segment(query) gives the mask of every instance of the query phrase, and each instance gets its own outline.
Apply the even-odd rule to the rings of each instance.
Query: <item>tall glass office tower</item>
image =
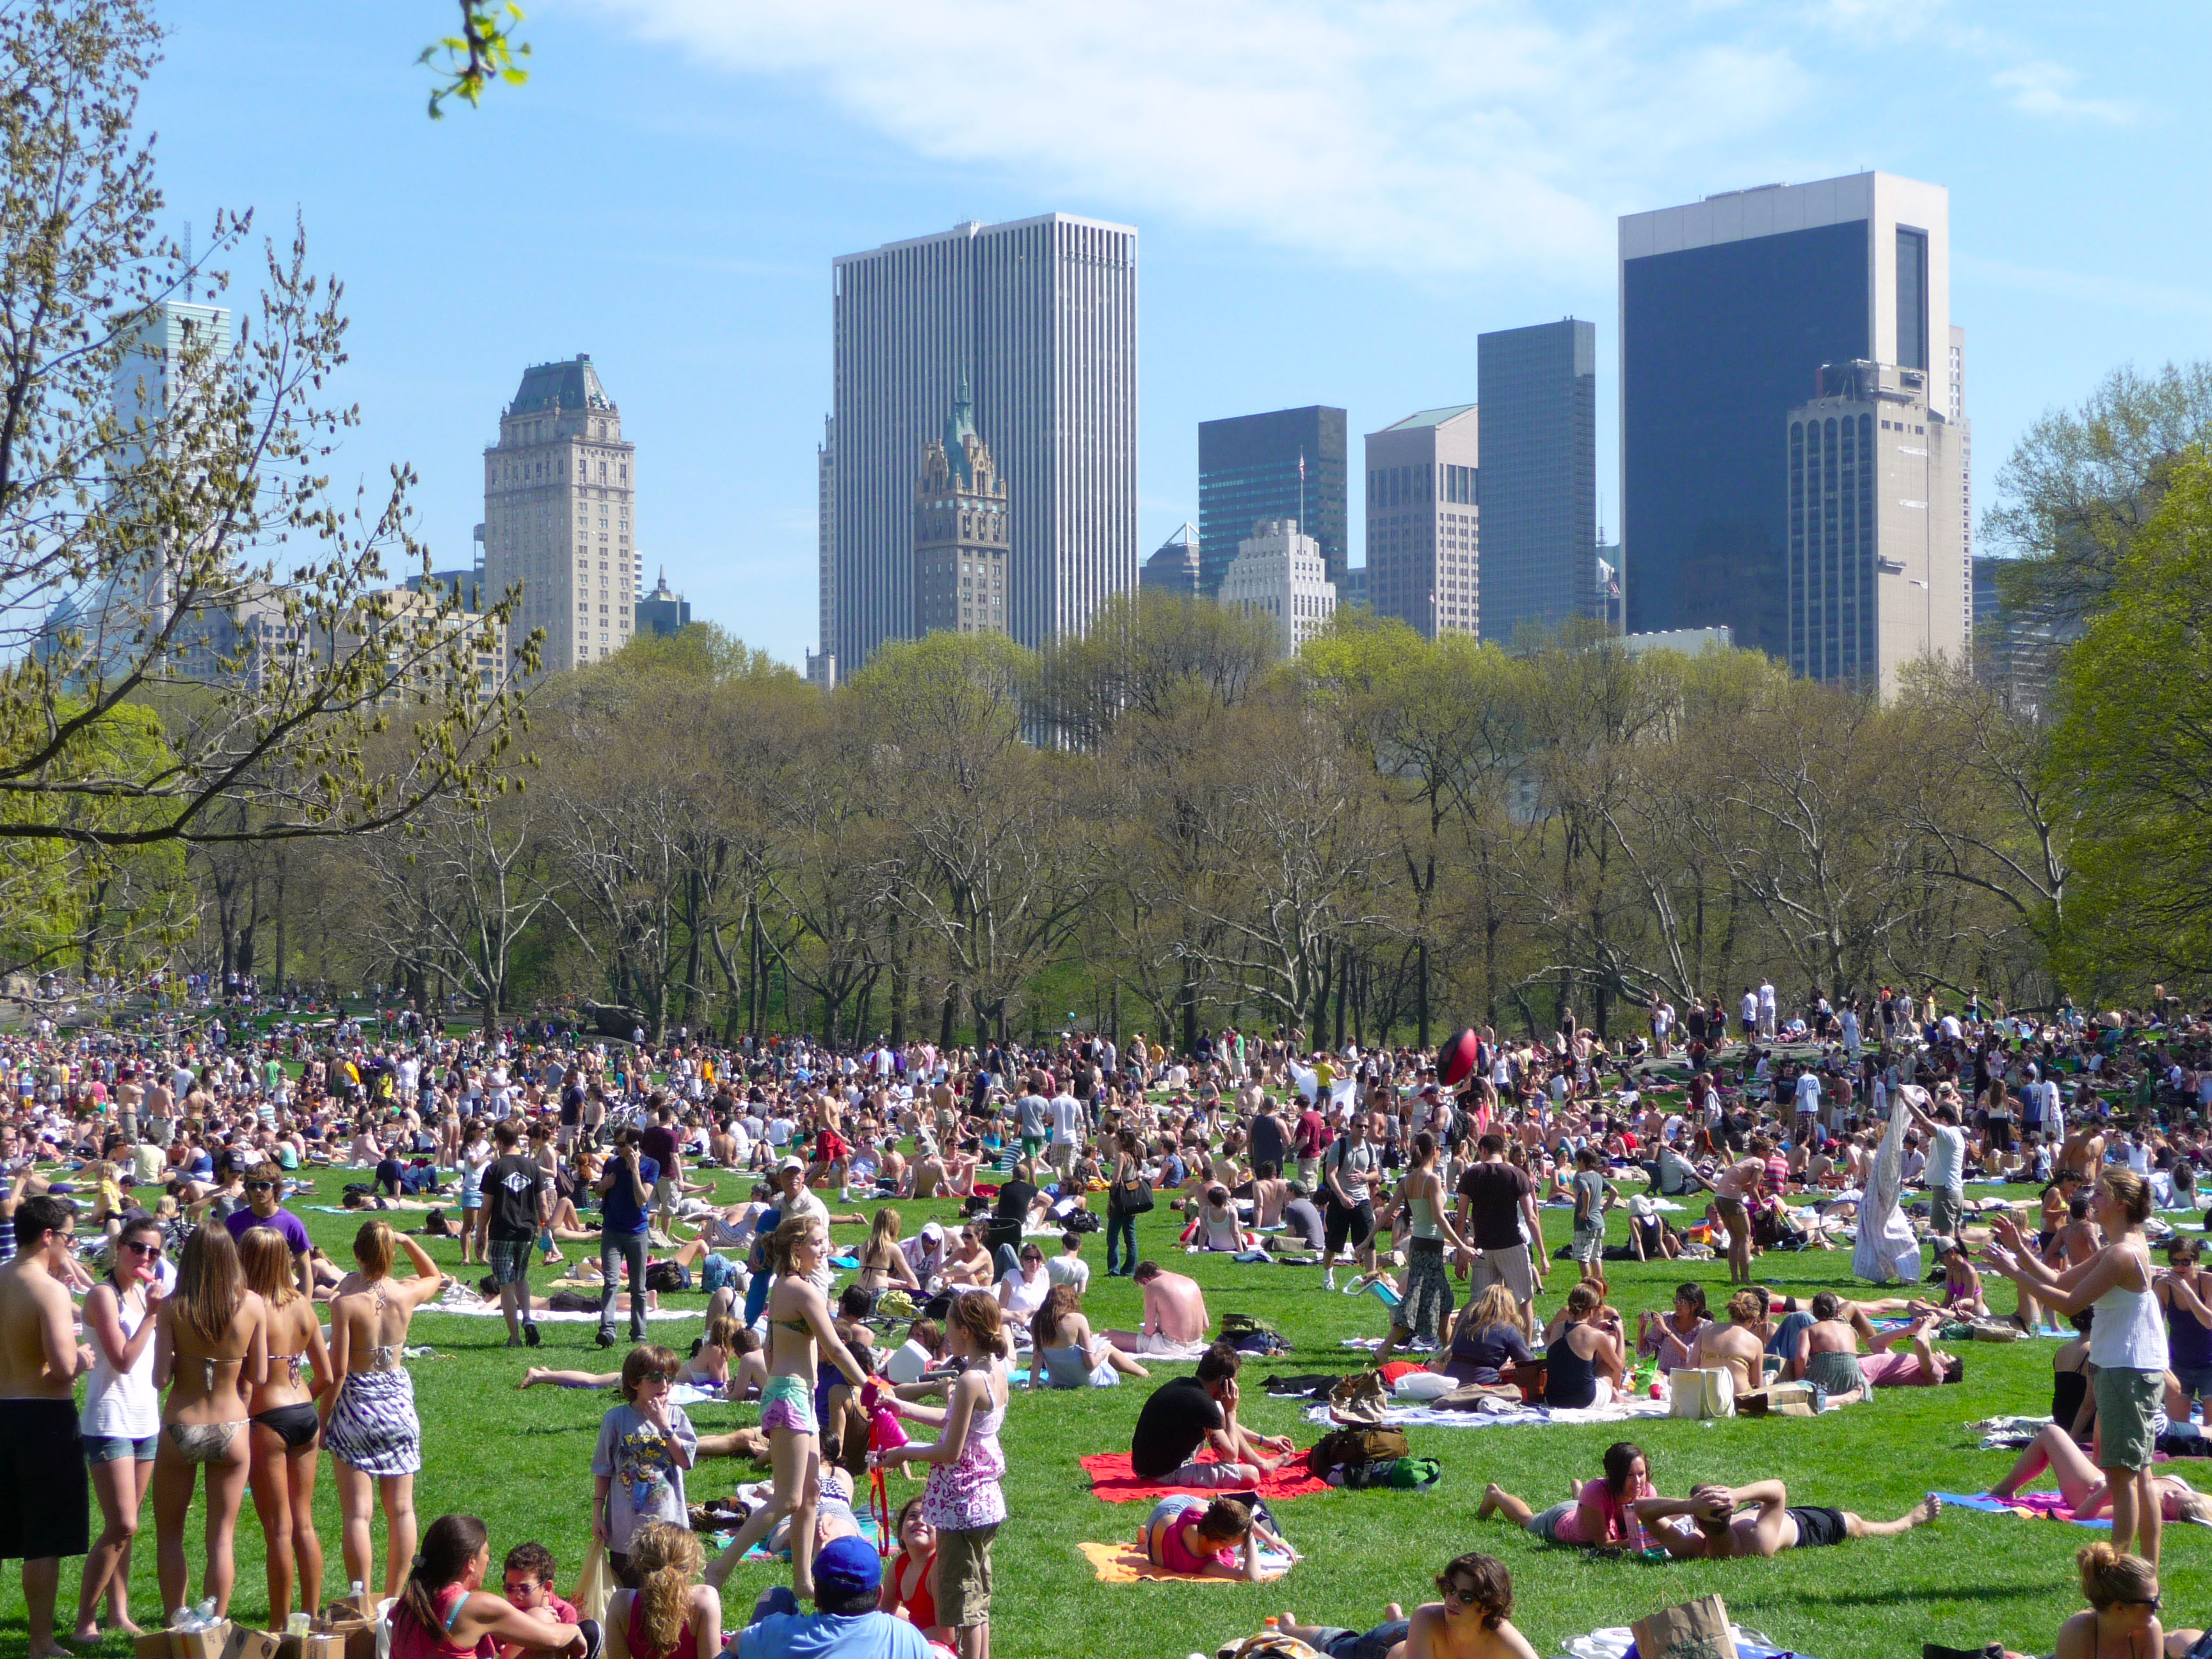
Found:
[[[1789,656],[1786,453],[1778,440],[1790,410],[1815,396],[1821,365],[1870,360],[1926,373],[1949,342],[1948,192],[1942,187],[1875,172],[1792,186],[1775,185],[1726,193],[1692,204],[1626,216],[1620,221],[1622,490],[1626,627],[1631,634],[1728,624],[1737,643]]]
[[[975,222],[834,261],[834,412],[836,450],[829,578],[836,615],[828,645],[840,680],[858,671],[883,641],[914,632],[914,490],[916,459],[939,429],[963,376],[972,389],[974,425],[998,462],[1010,493],[1010,633],[1030,647],[1083,626],[1106,597],[1137,583],[1137,233],[1130,228],[1054,213],[993,226]]]
[[[1522,623],[1553,629],[1570,619],[1603,616],[1596,578],[1595,326],[1589,320],[1565,320],[1479,335],[1478,384],[1482,446],[1479,511],[1481,630],[1484,637],[1508,646]]]
[[[1330,582],[1342,583],[1348,562],[1347,530],[1346,411],[1341,409],[1316,405],[1201,422],[1199,428],[1200,579],[1205,593],[1218,592],[1230,564],[1261,520],[1293,520],[1320,545]]]

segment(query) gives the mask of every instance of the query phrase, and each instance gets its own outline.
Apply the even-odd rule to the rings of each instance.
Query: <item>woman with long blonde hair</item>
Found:
[[[860,1254],[860,1267],[857,1281],[860,1289],[876,1297],[896,1285],[914,1291],[921,1290],[920,1281],[900,1245],[901,1215],[896,1209],[885,1206],[877,1211],[869,1238]]]
[[[366,1222],[355,1238],[356,1288],[331,1301],[330,1361],[336,1389],[324,1397],[324,1442],[334,1462],[343,1518],[343,1551],[347,1577],[367,1585],[374,1581],[373,1510],[380,1498],[386,1522],[387,1562],[384,1594],[396,1597],[417,1540],[412,1480],[421,1467],[421,1427],[415,1407],[411,1377],[400,1361],[414,1310],[439,1294],[446,1281],[434,1261],[412,1237],[397,1234],[381,1219]],[[403,1248],[411,1259],[417,1276],[404,1282],[390,1278],[397,1252]]]
[[[158,1574],[165,1613],[174,1613],[187,1605],[188,1571],[182,1534],[200,1468],[206,1469],[206,1541],[203,1567],[203,1591],[214,1598],[218,1617],[227,1613],[235,1575],[233,1540],[249,1468],[247,1392],[263,1381],[267,1355],[266,1304],[245,1285],[234,1242],[222,1225],[203,1225],[193,1233],[181,1253],[175,1292],[162,1304],[157,1318],[155,1384],[168,1388],[151,1488],[155,1516]]]
[[[637,1589],[619,1589],[610,1598],[605,1622],[608,1659],[714,1659],[721,1651],[720,1596],[715,1589],[696,1582],[704,1553],[696,1534],[688,1528],[658,1521],[645,1522],[632,1535],[629,1560],[640,1582]]]
[[[315,1402],[333,1387],[331,1364],[314,1304],[297,1289],[289,1244],[276,1230],[255,1225],[243,1231],[238,1244],[246,1283],[268,1305],[269,1362],[265,1376],[251,1395],[251,1485],[255,1507],[264,1533],[270,1629],[282,1628],[295,1604],[295,1586],[302,1608],[320,1607],[324,1556],[313,1516],[321,1425]]]
[[[1525,1313],[1510,1285],[1502,1280],[1494,1282],[1462,1309],[1453,1327],[1449,1345],[1431,1364],[1430,1370],[1449,1376],[1460,1383],[1498,1384],[1506,1365],[1527,1364],[1534,1358]]]

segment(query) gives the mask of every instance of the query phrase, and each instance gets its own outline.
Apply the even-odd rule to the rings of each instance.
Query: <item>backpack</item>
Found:
[[[1231,1312],[1224,1315],[1220,1322],[1220,1334],[1223,1339],[1231,1340],[1254,1333],[1279,1334],[1270,1323],[1244,1313]]]
[[[1343,1487],[1349,1490],[1382,1488],[1411,1491],[1425,1491],[1441,1482],[1441,1463],[1434,1459],[1405,1456],[1340,1467]]]
[[[1402,1430],[1388,1427],[1354,1427],[1334,1431],[1322,1437],[1308,1454],[1308,1465],[1313,1474],[1325,1479],[1331,1469],[1344,1466],[1355,1466],[1409,1456],[1410,1444]]]
[[[1101,1231],[1101,1222],[1097,1214],[1087,1209],[1079,1209],[1071,1212],[1066,1219],[1066,1231],[1079,1235],[1095,1233]]]
[[[661,1294],[691,1289],[691,1275],[688,1267],[681,1267],[672,1261],[656,1261],[648,1265],[646,1276],[647,1289]]]
[[[738,1266],[732,1258],[719,1253],[709,1252],[701,1264],[701,1283],[702,1290],[709,1295],[726,1286],[734,1286]]]

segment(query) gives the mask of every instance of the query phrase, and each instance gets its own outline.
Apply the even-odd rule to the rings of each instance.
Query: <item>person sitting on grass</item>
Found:
[[[1243,1355],[1225,1342],[1214,1344],[1200,1356],[1192,1376],[1170,1379],[1146,1401],[1133,1431],[1132,1469],[1138,1477],[1164,1486],[1231,1490],[1255,1487],[1263,1475],[1280,1468],[1297,1455],[1289,1437],[1251,1436],[1237,1421],[1239,1397],[1237,1378]],[[1199,1462],[1199,1452],[1210,1446],[1221,1461]]]
[[[1678,1285],[1670,1310],[1649,1310],[1638,1315],[1638,1346],[1640,1357],[1656,1358],[1658,1370],[1663,1375],[1677,1368],[1694,1368],[1699,1334],[1711,1322],[1705,1286],[1693,1282]]]
[[[1527,1312],[1507,1282],[1496,1279],[1462,1310],[1455,1322],[1449,1346],[1429,1367],[1463,1384],[1498,1385],[1505,1367],[1530,1364],[1534,1357],[1528,1339]]]
[[[1548,1329],[1544,1404],[1552,1408],[1581,1409],[1609,1402],[1625,1376],[1616,1314],[1610,1328],[1607,1327],[1601,1281],[1584,1280],[1571,1287],[1565,1305]]]
[[[721,1650],[720,1595],[714,1589],[696,1582],[704,1558],[697,1536],[684,1525],[655,1520],[637,1528],[629,1555],[638,1587],[617,1590],[609,1599],[605,1625],[607,1659],[714,1659]]]
[[[1619,1547],[1639,1552],[1644,1547],[1644,1533],[1634,1507],[1638,1500],[1657,1495],[1650,1480],[1647,1456],[1636,1443],[1622,1441],[1607,1447],[1602,1461],[1603,1476],[1583,1483],[1576,1497],[1537,1511],[1496,1483],[1488,1484],[1476,1517],[1479,1521],[1500,1514],[1541,1540],[1559,1545]]]
[[[1963,1243],[1954,1239],[1941,1255],[1946,1275],[1941,1302],[1921,1302],[1914,1310],[1937,1312],[1952,1320],[1972,1320],[1989,1317],[1979,1274],[1972,1264],[1968,1249]]]
[[[1169,1355],[1206,1338],[1211,1322],[1200,1286],[1188,1276],[1166,1272],[1150,1260],[1138,1263],[1132,1278],[1144,1296],[1144,1315],[1140,1332],[1109,1331],[1106,1334],[1115,1346],[1127,1352]]]
[[[921,1629],[878,1609],[883,1566],[875,1546],[863,1538],[846,1537],[827,1545],[815,1562],[811,1598],[817,1611],[801,1613],[799,1600],[788,1587],[777,1586],[764,1593],[755,1609],[753,1620],[738,1635],[732,1650],[737,1659],[785,1659],[793,1655],[866,1655],[870,1659],[929,1659],[929,1644]]]
[[[1210,1502],[1183,1493],[1165,1497],[1155,1509],[1146,1528],[1147,1554],[1152,1564],[1171,1572],[1194,1577],[1230,1577],[1255,1583],[1280,1577],[1289,1565],[1264,1559],[1262,1550],[1289,1558],[1291,1565],[1301,1558],[1275,1532],[1256,1519],[1250,1507],[1235,1498],[1218,1498]]]
[[[2162,1600],[2156,1568],[2141,1557],[2118,1552],[2109,1542],[2098,1541],[2078,1551],[2076,1559],[2081,1589],[2091,1607],[2065,1620],[2057,1634],[2054,1659],[2109,1659],[2110,1656],[2144,1655],[2146,1659],[2182,1659],[2193,1652],[2206,1633],[2200,1631],[2163,1632],[2160,1617]]]
[[[893,1530],[900,1549],[884,1576],[878,1607],[881,1612],[905,1620],[934,1642],[945,1643],[951,1632],[938,1623],[935,1607],[937,1552],[936,1528],[922,1512],[923,1498],[917,1494],[901,1507]]]
[[[1086,1316],[1080,1311],[1075,1287],[1064,1284],[1053,1286],[1030,1324],[1033,1348],[1028,1387],[1033,1390],[1042,1387],[1072,1389],[1118,1386],[1121,1375],[1148,1379],[1150,1372],[1133,1358],[1117,1349],[1103,1335],[1093,1335]]]
[[[579,1611],[555,1590],[556,1562],[550,1552],[542,1543],[526,1541],[510,1549],[502,1564],[502,1592],[508,1602],[520,1611],[568,1626],[580,1626]],[[547,1650],[528,1648],[517,1642],[501,1643],[497,1659],[535,1659]]]
[[[1870,1522],[1852,1512],[1822,1506],[1790,1506],[1784,1482],[1769,1480],[1739,1487],[1700,1483],[1687,1498],[1650,1498],[1638,1500],[1634,1505],[1639,1524],[1675,1559],[1720,1559],[1771,1556],[1787,1549],[1830,1547],[1853,1539],[1895,1535],[1934,1521],[1942,1510],[1941,1500],[1931,1493],[1896,1521]],[[1735,1511],[1743,1505],[1755,1506],[1740,1516]]]
[[[1485,1554],[1471,1553],[1454,1559],[1434,1580],[1444,1600],[1417,1607],[1410,1619],[1401,1618],[1397,1603],[1385,1607],[1385,1623],[1363,1633],[1340,1627],[1301,1626],[1289,1612],[1279,1616],[1282,1633],[1306,1643],[1331,1659],[1536,1659],[1535,1649],[1510,1620],[1514,1601],[1510,1574],[1502,1563]]]
[[[1763,1387],[1766,1316],[1765,1299],[1755,1288],[1741,1288],[1731,1295],[1726,1306],[1729,1319],[1727,1324],[1708,1324],[1700,1330],[1693,1351],[1692,1366],[1700,1369],[1726,1369],[1733,1374],[1736,1393],[1741,1395]]]
[[[2062,1495],[2077,1519],[2089,1519],[2109,1513],[2112,1498],[2106,1475],[2065,1430],[2053,1423],[2042,1427],[2034,1441],[2021,1452],[2011,1472],[1986,1495],[2007,1504],[2046,1468],[2057,1482]],[[2186,1480],[2177,1476],[2158,1475],[2152,1478],[2163,1521],[2212,1524],[2212,1500],[2195,1491]]]
[[[447,1656],[514,1647],[529,1652],[571,1654],[591,1659],[599,1651],[600,1627],[588,1620],[568,1626],[548,1611],[525,1611],[501,1596],[481,1591],[490,1559],[487,1530],[479,1518],[447,1514],[431,1522],[390,1617],[392,1659],[447,1659]]]

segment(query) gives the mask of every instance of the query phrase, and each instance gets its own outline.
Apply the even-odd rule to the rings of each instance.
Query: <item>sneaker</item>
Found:
[[[1334,1266],[1325,1269],[1325,1290],[1333,1291],[1337,1289]]]
[[[598,1348],[604,1349],[612,1347],[615,1340],[611,1330],[601,1327],[596,1333],[594,1343]]]
[[[510,1335],[504,1346],[509,1350],[523,1346],[523,1340],[520,1335]]]
[[[526,1343],[531,1348],[540,1346],[541,1338],[538,1327],[532,1322],[525,1322],[523,1327],[523,1334]]]

